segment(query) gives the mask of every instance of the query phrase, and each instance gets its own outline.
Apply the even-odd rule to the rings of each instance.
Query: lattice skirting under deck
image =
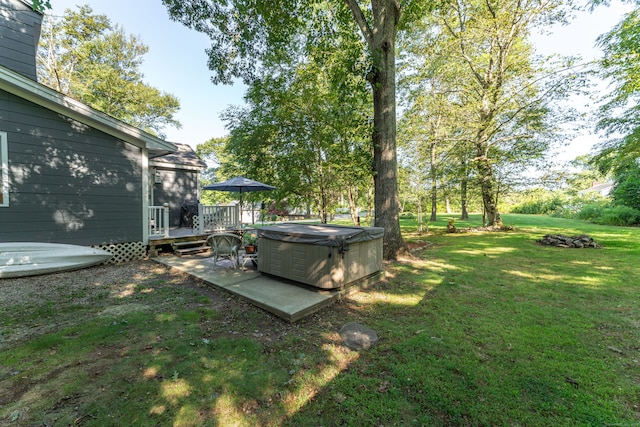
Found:
[[[116,264],[144,258],[146,257],[146,246],[141,242],[128,242],[130,243],[110,244],[92,245],[92,247],[107,251],[113,254],[113,257],[104,264]]]

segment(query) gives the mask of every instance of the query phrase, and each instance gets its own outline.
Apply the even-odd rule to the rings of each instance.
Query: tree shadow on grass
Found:
[[[25,392],[13,403],[2,399],[1,420],[8,420],[18,411],[20,421],[66,424],[78,420],[92,424],[181,425],[344,425],[417,424],[429,425],[508,424],[528,419],[540,425],[552,425],[559,420],[610,421],[630,416],[623,403],[631,400],[627,391],[607,400],[602,391],[589,392],[593,385],[600,391],[604,380],[620,384],[618,363],[630,362],[630,348],[623,346],[637,330],[637,308],[620,305],[628,295],[637,299],[637,290],[610,273],[611,256],[600,261],[590,255],[542,249],[518,236],[467,237],[462,245],[442,240],[410,261],[385,265],[387,279],[295,324],[289,324],[233,296],[165,268],[111,283],[105,276],[85,277],[96,291],[91,296],[84,285],[55,287],[61,298],[41,293],[58,311],[42,310],[38,322],[60,322],[51,329],[38,329],[28,339],[42,338],[38,345],[16,354],[19,343],[12,343],[0,379],[4,390],[23,383]],[[380,343],[368,351],[353,351],[344,346],[337,331],[350,320],[364,324],[379,332]],[[19,362],[21,374],[12,375],[6,368],[10,360]],[[37,349],[41,368],[25,361]],[[622,358],[605,347],[616,343],[626,355]],[[618,418],[609,415],[614,410],[623,415]],[[627,278],[638,272],[626,269]]]
[[[577,424],[590,425],[636,420],[637,387],[631,378],[629,369],[640,375],[640,367],[633,365],[634,337],[638,332],[640,315],[633,303],[640,295],[636,284],[640,271],[629,259],[596,250],[571,250],[539,247],[527,233],[440,237],[432,247],[418,253],[415,260],[396,264],[387,269],[388,281],[353,297],[350,303],[369,325],[380,332],[381,344],[369,351],[360,353],[348,368],[323,389],[303,408],[287,420],[286,425],[314,425],[314,414],[330,425],[376,424],[469,425],[496,425],[526,422],[537,425]],[[611,383],[622,385],[618,392],[610,394]],[[465,242],[446,243],[451,238]]]

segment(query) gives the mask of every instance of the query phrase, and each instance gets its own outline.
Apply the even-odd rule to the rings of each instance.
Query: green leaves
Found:
[[[47,17],[43,30],[37,57],[38,79],[43,84],[83,102],[118,119],[156,135],[162,136],[162,130],[167,126],[180,127],[180,123],[173,117],[180,107],[177,98],[144,83],[143,75],[139,69],[148,48],[134,36],[128,36],[122,28],[113,25],[105,15],[95,15],[90,7],[85,5],[74,11],[67,9],[63,18],[57,22]]]
[[[223,81],[228,78],[241,77],[250,84],[245,98],[247,108],[228,108],[222,117],[232,132],[223,150],[213,149],[222,167],[215,172],[225,177],[241,173],[266,182],[279,182],[271,196],[287,197],[289,203],[316,209],[327,214],[336,204],[341,193],[348,188],[357,195],[356,187],[371,185],[371,122],[372,104],[370,90],[364,76],[369,68],[365,45],[353,26],[350,11],[342,2],[310,1],[303,6],[297,2],[234,2],[224,8],[222,2],[192,2],[197,11],[192,12],[181,3],[170,5],[170,11],[193,25],[199,19],[213,38],[210,53],[210,66],[217,74],[214,81]],[[199,13],[204,9],[223,15],[218,22]],[[227,33],[238,30],[241,22],[247,23],[234,39]],[[248,199],[262,195],[247,195]]]
[[[601,36],[598,40],[598,45],[603,49],[604,55],[600,64],[601,75],[612,82],[613,90],[604,98],[605,102],[600,109],[597,129],[606,132],[607,136],[615,136],[599,146],[600,151],[595,158],[596,163],[602,172],[613,172],[616,183],[613,195],[616,204],[632,207],[636,209],[640,208],[640,201],[637,195],[640,187],[638,160],[640,156],[640,68],[640,9],[636,9],[625,16],[623,20],[608,33]]]
[[[247,84],[260,76],[263,65],[276,63],[291,56],[296,50],[296,44],[302,41],[296,37],[307,23],[304,17],[308,6],[305,2],[286,0],[274,2],[267,0],[250,1],[236,0],[163,0],[163,4],[167,7],[171,18],[208,36],[211,41],[211,46],[207,51],[209,58],[208,66],[215,74],[213,78],[214,83],[231,84],[234,79],[243,79]]]
[[[563,10],[571,7],[559,0],[542,4],[534,2],[490,2],[471,0],[460,0],[440,5],[400,35],[402,87],[408,102],[403,128],[411,151],[418,166],[427,163],[434,193],[436,178],[449,182],[460,182],[462,188],[470,177],[468,165],[472,160],[477,167],[475,172],[489,217],[499,215],[495,206],[499,188],[513,181],[514,176],[542,156],[558,138],[557,126],[566,115],[556,115],[550,106],[566,97],[568,92],[582,83],[575,72],[560,72],[571,64],[569,60],[556,63],[540,61],[534,57],[529,37],[532,26],[564,19]]]
[[[50,0],[32,0],[31,3],[33,10],[43,12],[47,9],[51,9],[51,7]]]

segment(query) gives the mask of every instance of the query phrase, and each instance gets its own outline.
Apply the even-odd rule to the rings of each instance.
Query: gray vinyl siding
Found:
[[[41,27],[42,15],[32,10],[29,6],[18,0],[0,0],[0,53],[0,64],[31,79],[36,81],[36,63],[35,56]]]
[[[7,132],[10,194],[8,207],[0,207],[0,242],[21,241],[54,242],[87,245],[142,241],[143,216],[142,185],[142,149],[116,139],[106,134],[0,90],[0,130]]]
[[[161,206],[165,203],[169,203],[170,226],[180,226],[180,219],[181,207],[184,201],[196,201],[198,192],[198,173],[194,171],[182,170],[170,170],[157,168],[156,174],[162,182],[154,184],[154,206]]]

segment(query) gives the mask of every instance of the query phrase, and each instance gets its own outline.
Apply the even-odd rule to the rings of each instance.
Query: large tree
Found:
[[[612,83],[612,90],[605,96],[603,104],[598,112],[599,118],[597,129],[604,132],[609,139],[595,148],[599,151],[594,160],[600,171],[612,175],[615,183],[612,195],[615,203],[639,209],[640,205],[640,64],[638,50],[638,41],[640,37],[640,9],[636,8],[629,13],[609,32],[598,38],[598,45],[603,49],[604,55],[601,61],[601,75]]]
[[[408,147],[419,162],[427,165],[428,176],[431,199],[431,212],[430,221],[436,221],[437,215],[438,194],[443,192],[442,184],[438,189],[438,183],[442,182],[445,168],[450,170],[452,162],[457,158],[468,139],[464,132],[464,125],[470,113],[461,102],[459,93],[464,73],[460,63],[453,60],[455,47],[452,43],[443,38],[436,21],[432,21],[429,16],[425,16],[420,23],[402,34],[400,60],[400,89],[406,104],[402,118],[402,136],[399,141],[400,146]],[[461,168],[456,171],[456,183],[466,183],[466,172]],[[466,201],[461,208],[463,217],[466,215]]]
[[[62,93],[66,94],[118,119],[162,137],[162,130],[168,126],[180,127],[180,123],[173,116],[180,108],[178,99],[144,83],[142,74],[139,69],[148,48],[133,36],[127,36],[121,28],[113,25],[105,15],[94,14],[92,9],[85,5],[75,11],[68,8],[60,21],[46,15],[37,56],[38,81]]]
[[[544,63],[536,61],[528,38],[531,28],[563,20],[569,5],[559,0],[546,2],[511,0],[453,0],[445,4],[431,15],[427,15],[409,31],[409,37],[414,34],[431,43],[420,44],[414,41],[407,43],[413,50],[413,56],[424,59],[418,62],[416,74],[429,84],[419,92],[430,99],[428,103],[415,95],[413,105],[432,105],[426,116],[431,122],[442,115],[442,107],[434,108],[444,102],[456,106],[457,115],[446,114],[447,118],[459,121],[447,126],[450,141],[467,141],[473,152],[472,160],[479,181],[483,203],[489,226],[500,223],[498,200],[500,185],[497,171],[512,169],[508,164],[519,164],[542,156],[547,150],[560,121],[558,116],[553,116],[553,104],[567,96],[574,81],[579,82],[571,68],[571,57],[549,69]],[[460,159],[468,159],[469,149],[463,149]],[[438,138],[445,140],[448,136],[441,133]]]
[[[349,78],[344,69],[363,67],[361,42],[348,33],[330,45],[322,45],[307,54],[305,61],[297,61],[289,67],[268,70],[265,76],[252,81],[245,97],[246,108],[229,108],[223,116],[231,133],[227,149],[239,167],[253,176],[268,174],[272,180],[277,179],[278,188],[274,193],[287,198],[291,205],[314,206],[324,223],[328,220],[341,196],[347,196],[356,222],[356,200],[362,185],[371,185],[371,157],[370,124],[371,102],[364,78]]]
[[[314,18],[318,16],[318,11],[333,15],[333,19],[355,22],[365,41],[371,66],[367,77],[373,91],[374,107],[374,129],[373,133],[375,188],[375,225],[385,228],[384,258],[395,259],[403,246],[399,223],[399,206],[397,173],[396,134],[395,46],[401,15],[400,0],[371,0],[366,9],[363,3],[356,0],[309,0],[305,1],[285,0],[280,1],[260,0],[163,0],[173,18],[209,36],[213,42],[209,51],[209,66],[215,73],[214,82],[230,83],[234,78],[242,78],[248,83],[262,74],[263,66],[283,62],[290,64],[290,55],[296,55],[306,45],[315,45],[319,39],[333,35],[320,32],[310,35],[307,30],[314,27]]]

